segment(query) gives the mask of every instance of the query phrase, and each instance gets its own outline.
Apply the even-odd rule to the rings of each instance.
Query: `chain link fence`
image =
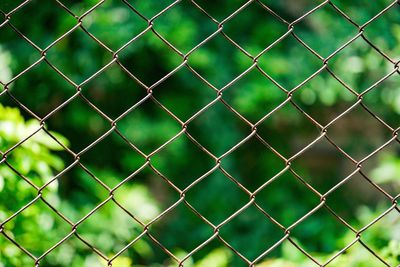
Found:
[[[123,253],[145,236],[179,266],[185,266],[190,258],[212,242],[218,241],[241,259],[243,265],[254,266],[262,262],[284,242],[289,242],[317,266],[328,266],[339,257],[356,244],[360,244],[375,258],[385,266],[393,266],[363,240],[363,234],[392,211],[400,212],[397,202],[400,194],[394,195],[372,179],[364,172],[363,165],[387,146],[400,143],[398,136],[399,128],[393,128],[375,113],[364,103],[363,98],[389,78],[399,74],[399,61],[390,57],[368,38],[364,33],[366,29],[390,10],[398,7],[400,1],[393,1],[363,24],[359,24],[338,7],[333,1],[327,0],[319,3],[293,21],[288,21],[283,18],[269,6],[268,1],[255,0],[245,1],[222,20],[214,18],[203,6],[195,1],[178,0],[170,3],[162,10],[152,17],[142,14],[129,0],[121,0],[124,8],[137,15],[148,26],[117,49],[110,48],[85,27],[84,23],[88,16],[102,6],[107,0],[100,1],[78,16],[61,0],[55,0],[55,4],[75,20],[73,27],[44,47],[34,42],[14,25],[13,19],[16,13],[24,13],[24,7],[31,5],[32,0],[27,0],[9,10],[1,11],[3,17],[0,28],[9,27],[17,34],[21,42],[27,43],[36,51],[40,58],[10,79],[1,81],[1,98],[9,97],[13,103],[39,122],[39,127],[10,147],[1,152],[0,165],[5,165],[36,191],[38,195],[0,223],[0,232],[3,238],[12,243],[32,260],[34,266],[41,266],[47,256],[74,236],[86,247],[103,259],[108,266],[118,266],[115,262]],[[40,187],[24,176],[7,160],[11,154],[39,132],[44,132],[62,147],[64,151],[73,157],[73,162]],[[77,221],[72,221],[45,198],[44,191],[74,167],[82,169],[101,187],[108,191],[108,197]],[[132,180],[145,168],[149,168],[173,190],[179,195],[179,199],[148,222],[143,222],[115,198],[115,193],[125,184]],[[362,228],[356,229],[336,212],[327,202],[331,194],[357,174],[362,176],[365,183],[371,184],[379,194],[391,201],[391,206]],[[75,93],[44,116],[38,115],[29,109],[14,93],[10,86],[39,64],[46,64],[61,78],[75,89]],[[53,213],[70,226],[70,232],[40,255],[34,254],[27,249],[24,244],[13,238],[13,233],[6,228],[22,213],[38,202],[42,202],[55,212]],[[110,57],[109,62],[83,81],[78,84],[48,59],[47,55],[54,47],[78,29],[82,30],[88,37],[102,47]],[[82,99],[81,103],[95,112],[109,123],[109,128],[104,134],[79,151],[73,151],[47,128],[47,121],[75,99]],[[141,227],[142,231],[114,255],[108,255],[99,249],[80,234],[80,226],[103,206],[112,202],[116,209],[120,209]],[[144,164],[113,187],[106,184],[86,167],[80,158],[113,133],[119,135],[129,147],[144,159]],[[292,173],[301,184],[319,199],[319,203],[290,225],[284,225],[266,211],[258,202],[258,194],[286,173]],[[391,138],[362,158],[355,159],[343,150],[330,136],[330,128],[357,107],[363,109],[384,128],[392,133]],[[119,128],[119,122],[140,106],[148,102],[155,104],[180,125],[181,130],[172,137],[149,153],[145,153],[133,142],[129,140]],[[358,92],[336,75],[330,66],[331,60],[357,40],[361,40],[378,53],[392,67],[389,72],[370,86]],[[82,88],[111,67],[117,67],[125,73],[145,91],[145,96],[116,117],[111,117],[94,104],[90,98],[84,95]],[[290,36],[299,44],[312,53],[320,65],[319,69],[292,88],[286,88],[274,79],[259,63],[260,58]],[[152,159],[177,139],[185,135],[190,141],[215,162],[213,167],[183,188],[178,186],[154,166]],[[332,214],[336,221],[353,232],[353,239],[328,259],[322,261],[302,247],[291,234],[294,228],[302,230],[302,223],[318,211],[323,209]],[[352,172],[326,191],[320,192],[292,168],[293,161],[300,158],[321,140],[327,141],[342,157],[352,161]],[[271,145],[268,139],[260,135],[257,128],[286,105],[291,105],[319,130],[319,135],[290,156],[285,156]],[[248,196],[248,201],[233,213],[217,224],[210,221],[188,201],[187,196],[194,190],[209,190],[201,186],[196,186],[214,172],[220,172]],[[223,86],[217,87],[190,64],[191,55],[218,36],[222,37],[252,62],[249,67]],[[357,99],[350,106],[323,124],[303,109],[292,96],[322,72],[328,72],[342,87]],[[248,258],[219,234],[222,229],[250,207],[257,209],[264,219],[277,226],[281,231],[281,238],[254,258]],[[174,210],[179,205],[184,205],[214,232],[195,248],[184,255],[179,255],[165,246],[152,232],[152,226]],[[284,100],[256,121],[247,118],[238,111],[224,98],[225,93],[252,71],[256,71],[270,81],[286,95]],[[265,177],[263,184],[251,191],[223,166],[224,160],[246,143],[255,138],[280,159],[285,166],[271,177]],[[134,46],[146,34],[152,35],[169,47],[169,52],[180,57],[180,63],[172,70],[150,84],[144,82],[128,69],[120,59],[120,55],[130,46]],[[189,131],[191,123],[217,103],[224,105],[233,117],[238,118],[245,126],[246,136],[221,154],[213,153]],[[158,32],[155,27],[159,19],[185,1],[206,16],[214,26],[213,32],[186,52],[182,52]],[[245,11],[251,4],[262,8],[263,12],[276,18],[278,23],[288,28],[283,34],[257,54],[248,51],[225,32],[225,26],[234,18]],[[214,95],[213,99],[185,120],[177,116],[158,99],[155,93],[163,83],[182,69],[187,69],[205,85]],[[323,56],[314,50],[296,32],[296,26],[310,16],[328,6],[334,9],[338,18],[345,19],[357,32],[327,56]],[[170,165],[177,164],[171,160]],[[187,229],[189,236],[191,230]]]

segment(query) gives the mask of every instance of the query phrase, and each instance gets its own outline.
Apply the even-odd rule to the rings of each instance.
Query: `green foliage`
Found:
[[[400,171],[400,158],[393,154],[389,153],[388,153],[381,156],[380,160],[382,163],[376,168],[372,171],[373,178],[374,177],[376,177],[375,181],[380,184],[390,184],[396,187],[397,190],[400,189],[400,181],[397,176]]]
[[[255,123],[287,98],[286,92],[301,83],[324,64],[290,35],[258,59],[258,65],[283,88],[279,88],[255,68],[223,92],[223,99],[250,122]],[[76,93],[76,89],[43,61],[9,84],[9,93],[42,119]],[[79,28],[60,40],[46,52],[46,59],[70,79],[79,84],[110,62],[114,56]],[[83,100],[77,97],[47,118],[45,124],[62,144],[77,154],[111,128],[110,123]],[[42,195],[73,222],[77,222],[107,197],[110,193],[81,168],[75,166],[48,185]],[[36,185],[42,186],[73,161],[60,145],[41,130],[8,155],[7,162]],[[117,128],[130,142],[147,155],[181,131],[181,125],[151,99],[147,100],[118,121]],[[178,199],[180,195],[147,166],[115,192],[116,199],[143,223],[149,222]],[[183,59],[150,30],[118,53],[121,64],[147,86],[152,85],[182,63]],[[393,65],[360,37],[328,61],[329,68],[354,91],[362,92],[393,69]],[[147,95],[146,90],[114,64],[83,85],[82,94],[109,117],[115,119]],[[117,134],[112,134],[80,156],[80,162],[105,185],[112,188],[144,164],[145,159]],[[108,0],[82,19],[82,26],[114,52],[148,27],[148,23],[128,8],[122,1]],[[220,34],[189,54],[188,64],[217,88],[221,88],[252,65],[253,61]],[[324,70],[293,93],[292,101],[323,126],[357,101],[357,97]],[[11,23],[31,40],[43,49],[77,24],[77,20],[54,1],[33,0],[11,15]],[[216,157],[220,156],[250,133],[250,127],[218,101],[188,124],[188,132]],[[184,54],[215,31],[219,27],[188,1],[181,1],[154,20],[154,30]],[[258,126],[256,132],[287,159],[299,151],[320,133],[313,124],[289,102]],[[266,11],[255,1],[224,24],[224,32],[254,57],[288,30],[287,26]],[[286,228],[317,205],[320,199],[288,172],[257,194],[257,202]],[[249,197],[221,172],[217,170],[188,191],[185,197],[201,214],[217,225],[246,203]],[[215,91],[184,67],[153,89],[153,96],[183,122],[216,98]],[[182,135],[151,158],[152,165],[182,190],[214,166],[216,161]],[[379,124],[366,110],[353,110],[328,128],[328,134],[345,152],[360,160],[391,137],[392,133]],[[79,226],[79,232],[107,256],[114,254],[139,234],[143,228],[110,202]],[[5,225],[38,256],[70,232],[70,225],[61,219],[40,200]],[[221,166],[249,190],[254,190],[284,168],[284,162],[253,137],[221,161]],[[326,57],[358,33],[358,29],[327,5],[295,25],[295,33],[322,57]],[[348,175],[349,163],[343,155],[321,141],[293,162],[291,167],[322,194]],[[257,211],[250,209],[221,229],[221,235],[247,257],[254,259],[284,234]],[[150,228],[163,245],[183,256],[208,238],[212,229],[188,211],[178,207]],[[322,213],[304,220],[293,235],[305,249],[327,259],[344,246],[352,234],[328,213]],[[380,194],[364,194],[365,179],[354,179],[328,197],[334,209],[352,224],[361,226],[377,215],[380,203],[386,201]],[[0,29],[0,81],[5,84],[41,57],[40,53],[6,25]],[[0,151],[4,152],[37,130],[41,125],[27,113],[20,114],[13,99],[5,92],[1,95],[0,120]],[[400,112],[400,80],[397,73],[364,96],[363,103],[394,129],[398,128]],[[2,162],[0,166],[0,217],[2,221],[38,195],[37,191]],[[396,7],[366,27],[363,34],[393,59],[399,54],[400,28],[397,22],[400,16]],[[70,240],[46,257],[56,266],[100,266],[105,263],[73,235]],[[143,239],[116,260],[115,266],[174,266],[150,240]],[[398,195],[399,149],[391,147],[382,158],[372,157],[371,179]],[[244,262],[213,241],[188,260],[188,266],[240,266]],[[352,1],[332,0],[361,26],[387,5],[387,1]],[[309,266],[306,258],[285,243],[282,248],[274,250],[261,265],[270,266]],[[269,6],[288,21],[293,21],[313,7],[312,1],[267,1]],[[398,241],[390,235],[383,235],[384,226],[365,235],[381,243],[373,245],[385,258],[397,265]],[[243,1],[198,1],[209,14],[221,21],[240,6]],[[0,238],[5,265],[21,266],[32,262],[7,240]],[[128,1],[149,20],[173,1]],[[98,2],[94,0],[80,1],[60,0],[78,17]],[[343,258],[357,266],[365,266],[365,250],[356,249],[345,254]],[[16,7],[18,1],[0,1],[0,9],[6,13]],[[43,266],[54,266],[44,261]]]
[[[33,187],[20,176],[26,177],[32,183],[38,186],[42,185],[53,177],[54,171],[61,170],[64,166],[63,161],[51,152],[60,149],[59,145],[43,131],[38,132],[7,155],[7,165],[3,163],[0,167],[0,220],[3,221],[33,200],[37,194]],[[23,212],[17,217],[8,222],[5,227],[6,230],[13,229],[11,237],[15,236],[25,244],[30,246],[34,245],[38,250],[45,249],[51,244],[45,241],[44,236],[53,237],[55,234],[48,231],[54,227],[54,221],[52,212],[48,209],[42,211],[43,205],[33,205]],[[25,121],[18,109],[14,108],[0,106],[0,150],[4,152],[8,150],[16,144],[23,140],[40,128],[39,123],[35,120]],[[24,253],[3,237],[0,241],[0,247],[2,247],[1,262],[6,265],[19,266],[29,264],[27,258],[22,256]],[[57,181],[53,181],[47,188],[48,198],[53,200],[58,198],[57,193]],[[58,134],[51,132],[60,140],[67,143],[65,138]],[[40,225],[36,230],[35,226]],[[33,231],[33,235],[28,233]]]
[[[34,186],[40,187],[49,181],[49,183],[42,192],[44,200],[48,201],[52,207],[62,211],[68,218],[78,222],[80,212],[91,211],[86,203],[80,203],[79,207],[73,206],[79,203],[66,202],[59,194],[59,180],[52,180],[55,174],[65,167],[63,160],[56,153],[63,148],[43,131],[39,131],[8,154],[7,159],[7,164],[0,164],[0,218],[2,222],[29,203],[34,200],[38,193]],[[31,205],[5,224],[5,232],[36,256],[40,255],[68,234],[70,226],[64,221],[40,198]],[[139,233],[142,228],[137,225],[133,224],[131,218],[127,218],[116,206],[108,205],[103,212],[94,213],[91,220],[81,226],[78,231],[95,244],[103,244],[102,249],[114,249],[122,246],[109,241],[117,239],[125,238],[134,232]],[[40,128],[38,121],[33,119],[25,121],[18,109],[0,106],[0,150],[4,152],[30,135]],[[71,237],[69,242],[49,255],[50,266],[90,266],[102,264],[102,260],[98,256],[94,257],[79,241]],[[136,185],[127,188],[123,188],[120,192],[123,197],[119,199],[120,203],[135,214],[144,222],[148,221],[159,213],[157,205],[149,196],[147,188],[141,185]],[[32,259],[24,256],[24,252],[20,250],[13,244],[3,237],[0,241],[1,253],[0,257],[2,266],[23,266],[32,264]],[[148,257],[152,254],[151,249],[145,242],[139,241],[137,246],[141,257]],[[121,266],[131,266],[131,259],[122,257],[115,262]],[[66,138],[57,133],[50,131],[50,134],[65,145],[69,144]],[[73,256],[77,254],[81,257]]]
[[[396,266],[399,261],[400,254],[399,221],[395,212],[383,218],[361,235],[361,240],[370,248],[392,266]],[[362,267],[373,266],[380,266],[382,263],[373,256],[372,253],[357,242],[345,251],[341,256],[336,258],[328,265],[333,267],[348,266]],[[282,258],[268,260],[260,264],[259,267],[272,267],[289,266],[308,267],[315,266],[315,264],[290,243],[287,242],[282,245]],[[364,206],[359,212],[360,226],[368,225],[372,221],[378,217],[385,210],[373,211]],[[344,235],[335,240],[343,248],[352,242],[356,237],[355,233],[349,231]],[[308,251],[313,256],[322,263],[324,263],[334,257],[340,250],[327,254],[321,254]]]

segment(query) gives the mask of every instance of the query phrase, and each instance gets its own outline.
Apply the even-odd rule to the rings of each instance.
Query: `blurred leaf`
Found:
[[[226,248],[217,248],[209,253],[202,259],[194,264],[194,267],[209,267],[207,266],[224,267],[229,266],[230,258],[232,257],[232,253]]]

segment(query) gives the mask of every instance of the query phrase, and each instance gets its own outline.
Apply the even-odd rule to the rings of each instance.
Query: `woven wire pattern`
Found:
[[[338,257],[356,244],[361,244],[374,257],[387,266],[392,266],[363,241],[363,233],[392,211],[400,212],[397,202],[400,195],[392,195],[368,177],[363,170],[363,164],[390,144],[400,143],[398,136],[399,128],[392,128],[363,102],[363,97],[390,77],[399,74],[399,61],[394,60],[363,34],[367,28],[391,9],[400,4],[397,0],[392,2],[360,26],[330,0],[323,1],[293,21],[287,21],[269,7],[267,3],[260,0],[246,1],[222,20],[217,20],[204,8],[194,0],[187,1],[192,6],[204,14],[215,26],[215,31],[187,52],[182,52],[172,44],[155,29],[159,18],[186,0],[178,0],[171,3],[152,17],[147,17],[126,0],[121,0],[125,8],[138,15],[148,26],[142,31],[116,50],[110,48],[86,29],[83,23],[86,17],[104,4],[106,0],[100,1],[80,15],[75,14],[60,0],[55,0],[57,5],[76,20],[75,25],[69,30],[45,47],[41,47],[31,40],[13,25],[13,16],[18,12],[23,12],[24,7],[31,4],[32,0],[26,0],[12,10],[5,12],[1,11],[3,18],[0,28],[11,27],[20,38],[34,48],[40,56],[38,60],[8,81],[0,81],[3,89],[0,93],[0,97],[7,95],[22,109],[40,122],[40,127],[1,154],[0,164],[6,165],[29,184],[37,192],[37,196],[16,212],[0,223],[0,233],[34,261],[34,266],[40,266],[46,256],[73,236],[77,237],[83,244],[103,259],[111,267],[116,259],[140,239],[146,236],[180,266],[184,266],[188,259],[212,241],[217,240],[234,253],[248,266],[254,266],[260,262],[285,241],[291,243],[317,266],[327,266]],[[42,193],[53,182],[61,177],[70,169],[77,166],[88,173],[99,185],[108,191],[109,196],[78,221],[74,222],[70,220],[48,202]],[[7,160],[10,154],[40,131],[44,132],[59,144],[68,153],[75,159],[72,163],[40,187],[31,182],[28,177],[21,175]],[[144,223],[117,201],[113,194],[122,186],[147,167],[151,168],[156,175],[165,181],[168,186],[179,194],[179,199],[149,222]],[[70,226],[70,232],[41,255],[35,255],[15,240],[7,229],[7,224],[32,205],[42,201]],[[358,173],[392,204],[386,211],[361,229],[355,229],[335,212],[327,203],[328,196]],[[76,91],[73,95],[45,116],[38,116],[15,97],[9,86],[37,65],[42,63],[46,64],[67,83],[74,87]],[[114,203],[142,227],[142,232],[128,243],[123,249],[111,256],[107,255],[83,238],[79,232],[81,224],[107,203]],[[46,55],[51,49],[77,29],[81,29],[110,55],[110,61],[95,73],[80,83],[75,82],[49,61]],[[82,99],[85,105],[109,122],[109,130],[80,151],[73,151],[56,138],[46,127],[47,120],[76,98]],[[306,188],[320,199],[319,204],[289,226],[284,226],[261,207],[257,202],[257,194],[287,172],[291,172]],[[145,164],[111,188],[94,175],[80,160],[82,156],[112,133],[119,135],[130,147],[145,159]],[[329,137],[330,127],[355,108],[361,108],[368,112],[381,126],[393,133],[390,139],[360,160],[354,159]],[[238,188],[248,195],[248,202],[217,225],[212,223],[191,205],[186,197],[195,186],[215,171],[219,171],[235,183]],[[181,131],[150,153],[144,153],[119,130],[118,122],[147,101],[150,101],[158,106],[181,126]],[[291,236],[291,231],[295,228],[301,228],[302,222],[321,209],[326,209],[340,223],[354,233],[354,239],[328,260],[321,262],[299,245]],[[330,68],[329,64],[336,55],[357,40],[362,40],[392,65],[392,69],[371,86],[358,93],[336,75]],[[83,87],[112,66],[117,66],[144,90],[146,96],[115,118],[111,118],[81,93]],[[313,54],[320,62],[320,68],[302,82],[292,88],[285,88],[271,77],[258,63],[260,58],[289,36],[294,37],[298,43]],[[326,192],[320,192],[293,170],[291,164],[322,139],[326,140],[344,157],[350,160],[354,166],[350,174]],[[319,122],[300,107],[293,98],[294,93],[325,70],[357,99],[352,105],[325,124]],[[281,229],[282,238],[255,258],[248,259],[219,234],[221,229],[251,206],[259,210],[266,220],[271,222]],[[179,257],[162,244],[152,233],[151,226],[182,204],[185,205],[200,219],[212,229],[214,234],[183,257]],[[183,188],[178,187],[152,164],[152,158],[181,136],[185,136],[206,154],[215,161],[214,167]],[[291,105],[296,109],[321,132],[318,136],[290,157],[286,157],[269,144],[267,140],[258,133],[257,127],[286,105]],[[273,83],[287,96],[285,100],[257,121],[250,121],[224,99],[224,92],[254,69]],[[128,46],[133,45],[145,34],[152,34],[168,46],[170,50],[181,58],[181,63],[171,71],[152,84],[146,84],[128,70],[118,57]],[[222,87],[217,87],[199,73],[189,62],[191,55],[217,36],[221,36],[252,61],[252,65]],[[249,190],[222,166],[223,160],[251,139],[256,139],[283,161],[286,166],[255,190]],[[187,130],[191,122],[203,114],[216,103],[221,103],[236,117],[247,125],[247,136],[220,155],[213,154]],[[287,26],[287,31],[255,56],[247,51],[224,31],[224,26],[250,5],[258,5],[267,13],[273,16],[283,25]],[[196,112],[187,120],[182,120],[159,101],[154,94],[159,85],[185,67],[206,86],[215,93],[214,99]],[[296,25],[326,6],[332,7],[337,15],[348,21],[358,32],[325,58],[311,48],[296,32]]]

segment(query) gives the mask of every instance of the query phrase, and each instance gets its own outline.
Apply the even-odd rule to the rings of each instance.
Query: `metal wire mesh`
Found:
[[[357,243],[366,248],[370,253],[386,266],[391,265],[363,241],[363,233],[393,210],[400,212],[397,202],[400,194],[393,196],[369,178],[363,170],[363,164],[390,144],[400,142],[398,135],[399,128],[394,129],[370,109],[363,101],[363,97],[393,75],[399,74],[399,62],[391,58],[365,36],[363,31],[400,2],[393,1],[362,25],[358,24],[331,1],[325,0],[290,23],[276,13],[265,3],[260,0],[251,0],[245,2],[222,20],[217,20],[194,0],[189,1],[192,6],[203,13],[215,26],[214,32],[185,53],[175,47],[155,29],[157,20],[184,0],[174,1],[150,19],[142,14],[128,1],[122,0],[125,7],[139,16],[148,26],[140,33],[116,50],[110,48],[86,29],[83,24],[85,18],[103,4],[105,0],[100,1],[79,16],[75,14],[60,0],[55,0],[56,4],[76,20],[73,27],[46,47],[41,47],[33,42],[13,25],[13,16],[32,1],[26,0],[9,12],[1,12],[4,18],[0,25],[0,29],[8,25],[21,38],[21,42],[27,42],[41,55],[38,60],[8,81],[0,81],[4,89],[0,92],[0,96],[7,95],[22,109],[26,111],[40,123],[40,127],[6,151],[0,151],[1,157],[0,164],[6,165],[36,190],[37,196],[16,212],[0,223],[0,233],[32,259],[36,266],[40,266],[46,256],[73,236],[77,237],[82,243],[106,261],[108,266],[112,266],[116,259],[137,241],[146,236],[180,266],[184,265],[191,256],[199,251],[213,240],[218,240],[250,266],[257,264],[285,241],[292,243],[298,250],[318,266],[326,266]],[[92,177],[97,183],[108,191],[109,196],[77,222],[72,222],[49,203],[43,195],[43,190],[74,166],[80,167]],[[75,161],[39,188],[26,177],[20,174],[8,161],[8,155],[40,131],[44,131],[69,153]],[[174,190],[179,194],[180,198],[148,223],[143,223],[117,201],[114,195],[119,188],[133,178],[148,166]],[[378,217],[361,229],[355,229],[335,212],[327,203],[328,196],[358,173],[379,192],[391,201],[392,205]],[[108,202],[114,202],[142,227],[142,232],[117,253],[111,257],[106,255],[82,237],[79,232],[80,225]],[[38,201],[42,201],[71,227],[69,233],[41,255],[35,255],[15,240],[7,229],[8,223]],[[19,101],[9,88],[17,80],[34,67],[43,62],[51,67],[53,71],[77,90],[73,95],[46,115],[41,117],[36,114]],[[46,127],[47,120],[76,98],[81,98],[87,106],[109,122],[110,126],[109,130],[80,151],[72,151],[56,138]],[[49,61],[46,55],[56,45],[79,28],[112,56],[108,63],[82,82],[77,84]],[[257,194],[287,172],[291,172],[311,192],[319,197],[320,203],[289,226],[284,226],[265,211],[257,202]],[[144,164],[114,187],[110,188],[86,168],[80,160],[82,155],[86,153],[112,133],[119,135],[128,145],[145,159]],[[186,196],[192,188],[216,170],[220,171],[248,196],[248,202],[217,225],[210,222],[186,200]],[[151,101],[160,107],[163,111],[180,124],[181,131],[150,153],[145,153],[125,137],[118,127],[118,122],[146,101]],[[392,132],[392,137],[361,160],[355,160],[330,138],[329,132],[331,126],[355,108],[361,108],[368,112],[381,126]],[[319,261],[298,244],[291,236],[291,231],[296,227],[301,228],[302,222],[321,209],[326,209],[342,224],[354,233],[354,239],[333,256],[324,262]],[[361,92],[357,92],[337,76],[331,69],[329,63],[337,54],[355,41],[361,39],[393,66],[392,70],[372,85]],[[146,91],[146,96],[115,118],[111,118],[82,94],[82,87],[112,66],[117,66]],[[257,64],[260,57],[276,46],[289,36],[294,37],[299,44],[311,52],[320,62],[320,68],[302,82],[292,88],[284,88]],[[291,163],[302,155],[322,139],[326,140],[344,157],[353,162],[353,172],[326,192],[319,192],[310,184],[291,168]],[[279,110],[286,104],[291,105],[301,112],[303,116],[319,129],[320,135],[290,157],[286,157],[272,147],[257,131],[257,127]],[[194,144],[215,161],[214,167],[183,188],[178,188],[172,181],[153,166],[151,159],[175,140],[184,135],[188,137]],[[188,132],[188,125],[216,103],[222,103],[230,111],[232,116],[237,117],[248,126],[248,135],[221,155],[214,155]],[[252,60],[251,66],[225,85],[219,88],[215,86],[192,67],[189,62],[192,54],[217,36],[221,36]],[[255,258],[248,259],[219,234],[221,229],[251,206],[259,210],[267,220],[278,226],[282,232],[282,238]],[[357,99],[352,105],[325,124],[321,124],[298,105],[293,98],[293,94],[322,72],[326,71]],[[186,205],[192,212],[212,229],[214,234],[183,257],[179,257],[169,250],[153,234],[150,227],[181,204]],[[170,50],[181,58],[181,64],[152,84],[146,84],[129,71],[119,59],[119,55],[122,51],[149,32],[168,46]],[[252,138],[257,139],[284,162],[285,167],[252,192],[244,186],[222,166],[223,160]],[[224,92],[248,74],[251,70],[256,70],[273,83],[286,95],[286,99],[256,122],[251,122],[224,99]],[[250,5],[258,5],[267,13],[271,14],[287,27],[287,31],[264,49],[258,55],[253,55],[242,47],[224,32],[224,26]],[[184,67],[203,82],[215,95],[214,99],[186,120],[182,120],[161,103],[153,94],[159,85]],[[326,6],[331,6],[339,16],[351,23],[358,32],[325,58],[315,51],[296,34],[296,26],[306,18]]]

